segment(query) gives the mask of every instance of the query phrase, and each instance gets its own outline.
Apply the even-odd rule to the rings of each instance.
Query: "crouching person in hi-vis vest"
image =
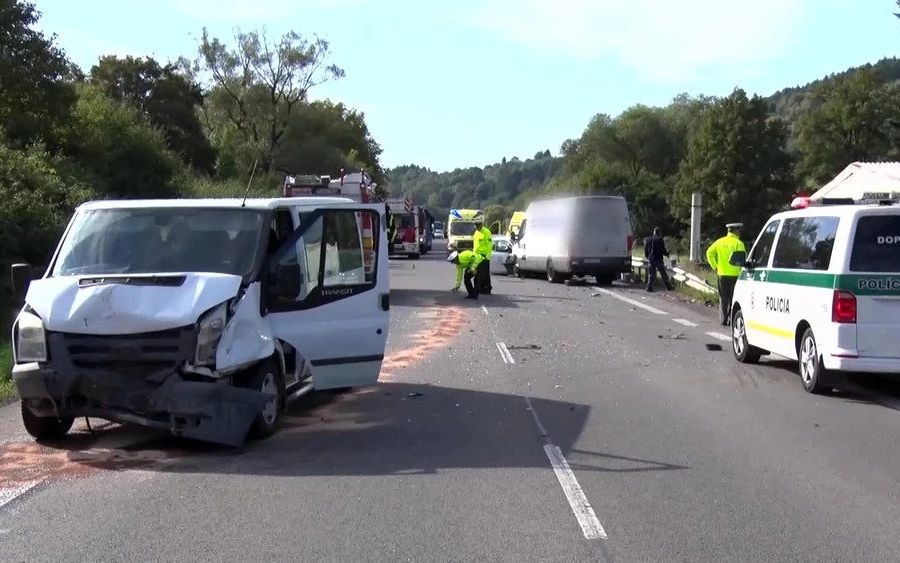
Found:
[[[740,237],[743,226],[743,223],[730,223],[726,225],[727,234],[714,242],[706,252],[706,257],[709,264],[718,277],[718,293],[720,301],[720,318],[722,325],[730,325],[731,307],[734,289],[742,267],[732,265],[730,261],[732,254],[737,251],[746,252],[746,248]]]
[[[483,259],[478,253],[469,250],[465,250],[461,252],[454,251],[448,256],[447,261],[457,265],[456,285],[450,290],[454,292],[459,291],[460,284],[463,280],[468,293],[467,298],[477,300],[480,288],[478,283],[472,283],[479,281],[476,277],[479,265]]]

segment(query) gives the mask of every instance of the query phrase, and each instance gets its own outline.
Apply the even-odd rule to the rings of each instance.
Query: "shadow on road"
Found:
[[[900,412],[900,378],[867,374],[839,374],[835,379],[833,393],[824,396],[853,403],[870,404],[877,404]],[[761,373],[768,368],[795,383],[799,388],[801,384],[796,361],[778,358],[764,360],[757,369],[757,373]]]
[[[476,300],[466,299],[464,288],[457,293],[453,293],[448,290],[392,288],[390,294],[392,307],[418,307],[445,306],[476,308],[484,305],[494,308],[513,308],[518,306],[503,296],[494,294],[481,296]]]
[[[523,396],[426,385],[386,383],[350,394],[316,393],[289,410],[282,431],[266,441],[248,442],[242,449],[232,449],[168,437],[153,439],[121,450],[122,467],[107,456],[102,464],[81,454],[90,467],[119,471],[138,466],[145,471],[184,473],[286,476],[434,474],[446,469],[469,468],[549,468],[549,463],[542,449],[543,443]],[[591,410],[588,405],[532,398],[532,405],[545,425],[553,429],[553,442],[566,454],[573,452],[580,462],[572,466],[579,471],[614,472],[666,471],[688,467],[627,456],[627,452],[598,452],[573,449]],[[67,457],[68,474],[76,476],[80,449],[88,447],[88,437],[79,437],[65,447],[44,447],[46,455]]]

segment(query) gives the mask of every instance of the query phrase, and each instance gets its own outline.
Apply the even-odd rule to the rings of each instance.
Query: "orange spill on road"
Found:
[[[397,370],[419,362],[436,350],[447,346],[451,340],[455,338],[466,324],[468,316],[465,309],[457,307],[438,308],[442,321],[438,324],[425,329],[416,334],[412,337],[413,341],[419,343],[410,348],[391,353],[385,357],[379,380],[388,382]]]
[[[102,470],[111,471],[146,468],[174,454],[174,452],[150,451],[131,451],[114,449],[74,450],[52,448],[35,443],[14,442],[0,445],[0,488],[15,488],[31,482],[91,476]]]

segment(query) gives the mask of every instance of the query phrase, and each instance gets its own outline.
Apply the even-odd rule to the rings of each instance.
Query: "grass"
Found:
[[[11,378],[12,360],[12,352],[10,343],[4,343],[0,345],[0,404],[3,404],[15,398],[16,394]]]

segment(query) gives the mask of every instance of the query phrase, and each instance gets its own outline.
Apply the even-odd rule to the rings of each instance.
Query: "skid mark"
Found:
[[[392,353],[385,357],[380,376],[380,381],[389,381],[398,370],[420,362],[437,349],[444,347],[457,336],[468,321],[468,315],[465,309],[458,307],[447,307],[439,308],[435,307],[418,316],[424,320],[431,318],[440,323],[431,326],[417,333],[412,337],[412,341],[418,343],[410,348]]]
[[[12,442],[0,446],[0,489],[12,489],[25,486],[30,483],[85,477],[104,471],[116,471],[148,468],[165,459],[175,456],[175,452],[153,451],[155,450],[133,451],[121,449],[99,449],[71,450],[48,447],[32,442]]]

